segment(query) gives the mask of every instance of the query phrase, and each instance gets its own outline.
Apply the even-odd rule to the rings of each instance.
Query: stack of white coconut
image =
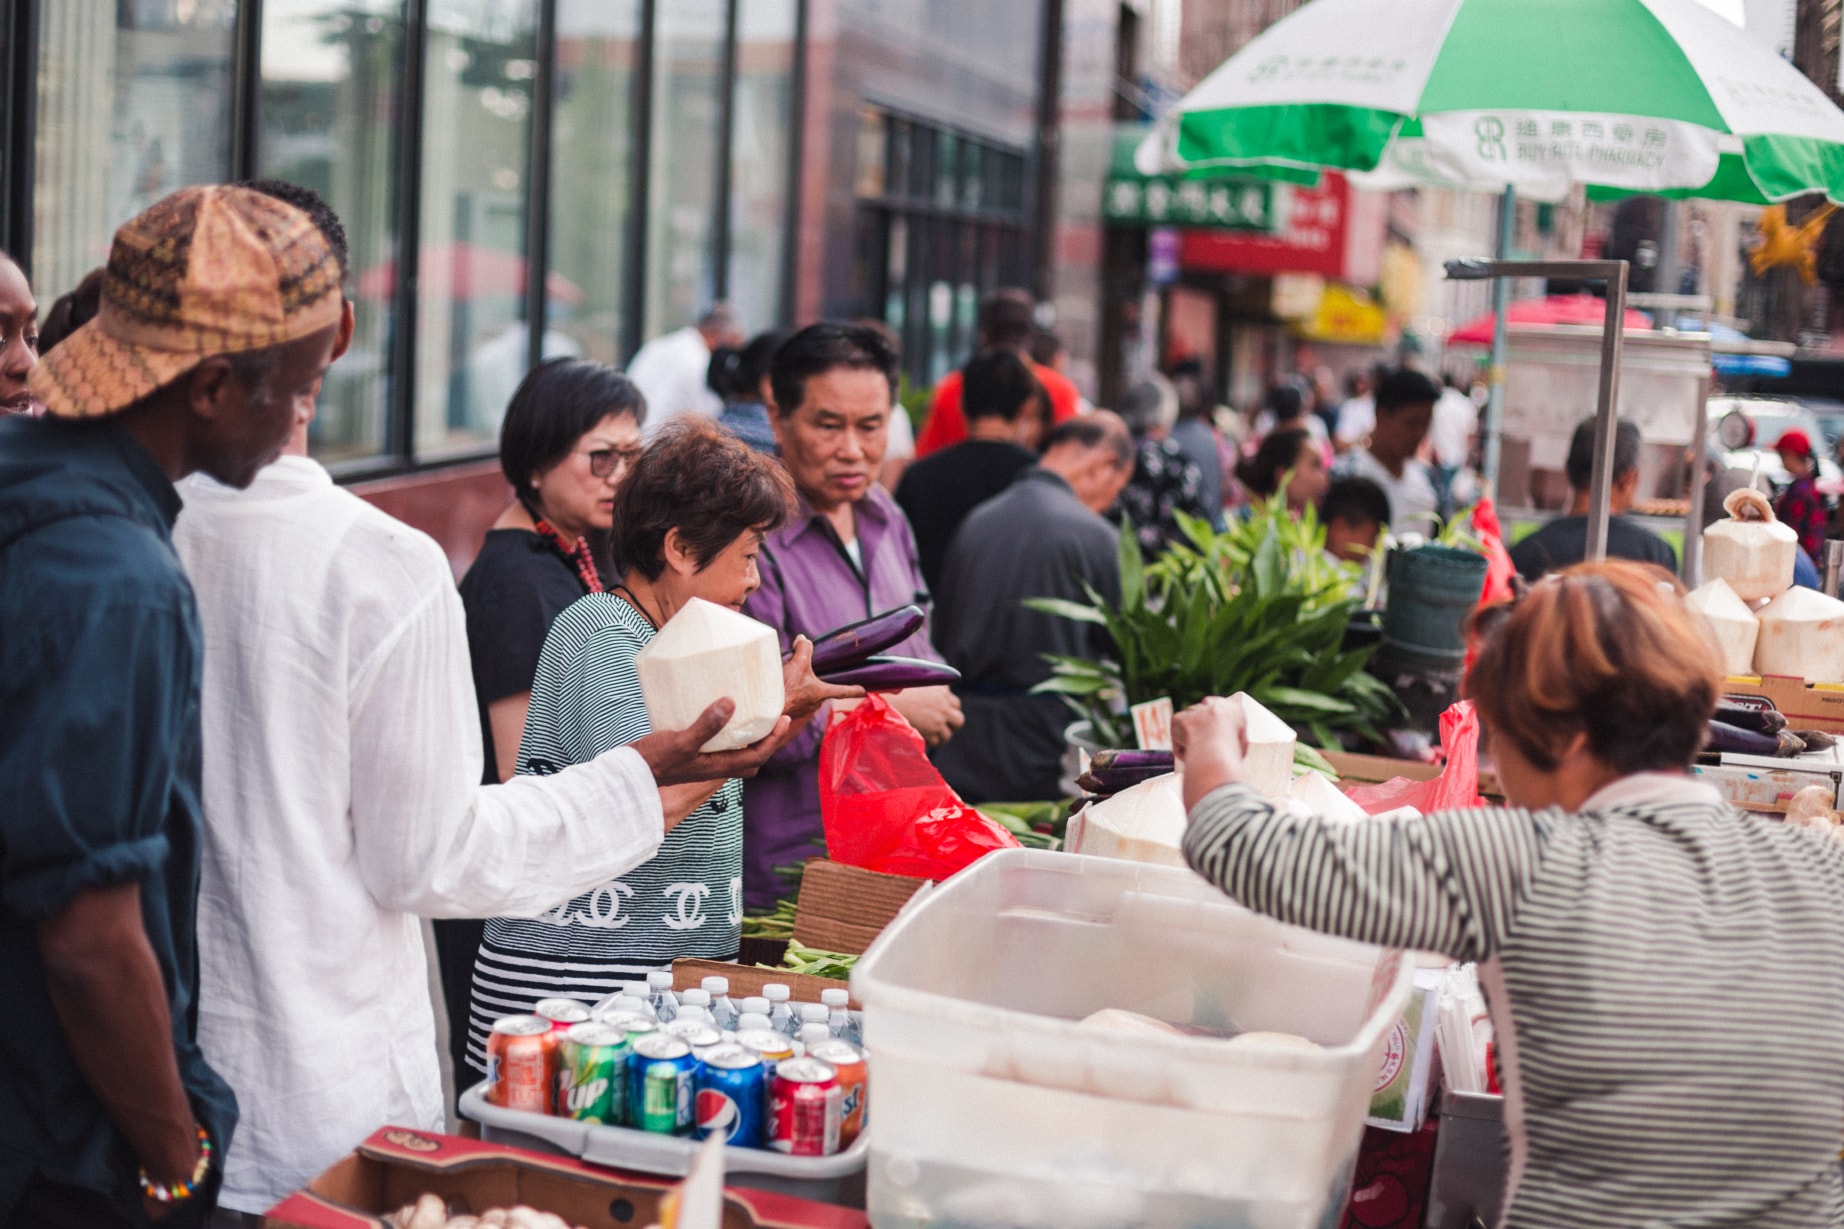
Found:
[[[1071,818],[1073,852],[1165,865],[1186,866],[1182,845],[1187,823],[1181,763],[1178,771],[1146,781],[1084,808]],[[1248,745],[1245,763],[1246,782],[1266,797],[1298,811],[1341,820],[1366,819],[1365,811],[1316,770],[1294,775],[1293,766],[1296,738],[1291,727],[1245,693],[1238,693],[1229,700],[1242,708]]]
[[[1812,589],[1793,587],[1794,562],[1799,547],[1795,531],[1775,519],[1771,506],[1760,492],[1748,488],[1730,494],[1723,504],[1730,518],[1713,523],[1703,534],[1703,572],[1712,579],[1688,595],[1686,605],[1701,615],[1713,633],[1728,675],[1784,675],[1812,682],[1844,682],[1844,603]]]

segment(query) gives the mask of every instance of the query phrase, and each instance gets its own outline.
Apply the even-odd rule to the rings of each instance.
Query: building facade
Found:
[[[1060,210],[1058,147],[1066,51],[1106,60],[1128,4],[1086,0],[512,0],[0,0],[5,184],[0,185],[0,244],[20,259],[45,305],[103,262],[114,227],[164,194],[189,183],[273,176],[316,187],[339,213],[348,232],[357,329],[352,349],[330,373],[311,440],[315,456],[382,506],[437,534],[461,567],[506,493],[492,458],[507,398],[535,360],[570,354],[621,364],[647,339],[686,325],[714,301],[728,301],[748,331],[829,316],[882,318],[899,332],[911,381],[930,382],[966,356],[979,295],[1000,284],[1031,285],[1054,301]],[[1112,86],[1075,73],[1079,106]]]

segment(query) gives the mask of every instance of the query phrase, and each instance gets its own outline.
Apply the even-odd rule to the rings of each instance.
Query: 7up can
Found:
[[[621,1028],[598,1022],[576,1023],[565,1032],[560,1043],[558,1114],[578,1121],[619,1126],[626,1121],[626,1089],[630,1049],[626,1034]]]
[[[699,1064],[685,1040],[661,1033],[651,1033],[634,1041],[629,1066],[629,1125],[650,1132],[677,1135],[688,1135],[693,1127],[694,1079]]]

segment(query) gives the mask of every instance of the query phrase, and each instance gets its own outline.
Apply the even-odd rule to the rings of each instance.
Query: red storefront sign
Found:
[[[1349,272],[1348,249],[1352,192],[1343,174],[1326,172],[1316,187],[1277,188],[1277,204],[1285,200],[1286,221],[1278,233],[1189,230],[1182,232],[1179,263],[1183,270],[1242,274],[1309,273],[1334,278],[1345,278]]]

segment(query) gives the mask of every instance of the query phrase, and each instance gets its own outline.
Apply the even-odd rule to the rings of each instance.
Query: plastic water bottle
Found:
[[[786,984],[770,983],[763,986],[763,997],[767,999],[770,1005],[769,1018],[774,1029],[792,1038],[796,1037],[798,1021],[790,1004],[791,990]]]
[[[831,1035],[823,1022],[808,1022],[801,1026],[797,1041],[809,1051],[831,1039]]]
[[[829,1010],[825,1005],[814,1003],[799,1004],[797,1010],[798,1023],[797,1036],[799,1035],[799,1030],[810,1024],[819,1024],[824,1025],[828,1023]]]
[[[860,1043],[860,1031],[849,1010],[849,991],[842,989],[827,989],[822,991],[821,1000],[828,1010],[827,1023],[831,1037],[845,1040],[855,1045]]]
[[[720,976],[704,977],[701,988],[710,995],[710,1012],[717,1027],[721,1030],[734,1031],[741,1012],[728,996],[728,978]]]
[[[679,1003],[673,992],[673,974],[669,971],[656,971],[648,974],[649,1001],[657,1021],[663,1025],[677,1018]]]
[[[679,1009],[676,1019],[694,1019],[715,1026],[715,1020],[709,1006],[710,1000],[709,992],[701,988],[689,988],[679,994]]]
[[[771,1006],[767,998],[759,996],[752,996],[741,999],[737,1006],[741,1015],[758,1014],[766,1018],[770,1015]],[[739,1022],[738,1031],[744,1031]]]
[[[754,1030],[763,1030],[772,1031],[772,1026],[768,1014],[746,1011],[741,1013],[736,1031],[739,1035]]]

